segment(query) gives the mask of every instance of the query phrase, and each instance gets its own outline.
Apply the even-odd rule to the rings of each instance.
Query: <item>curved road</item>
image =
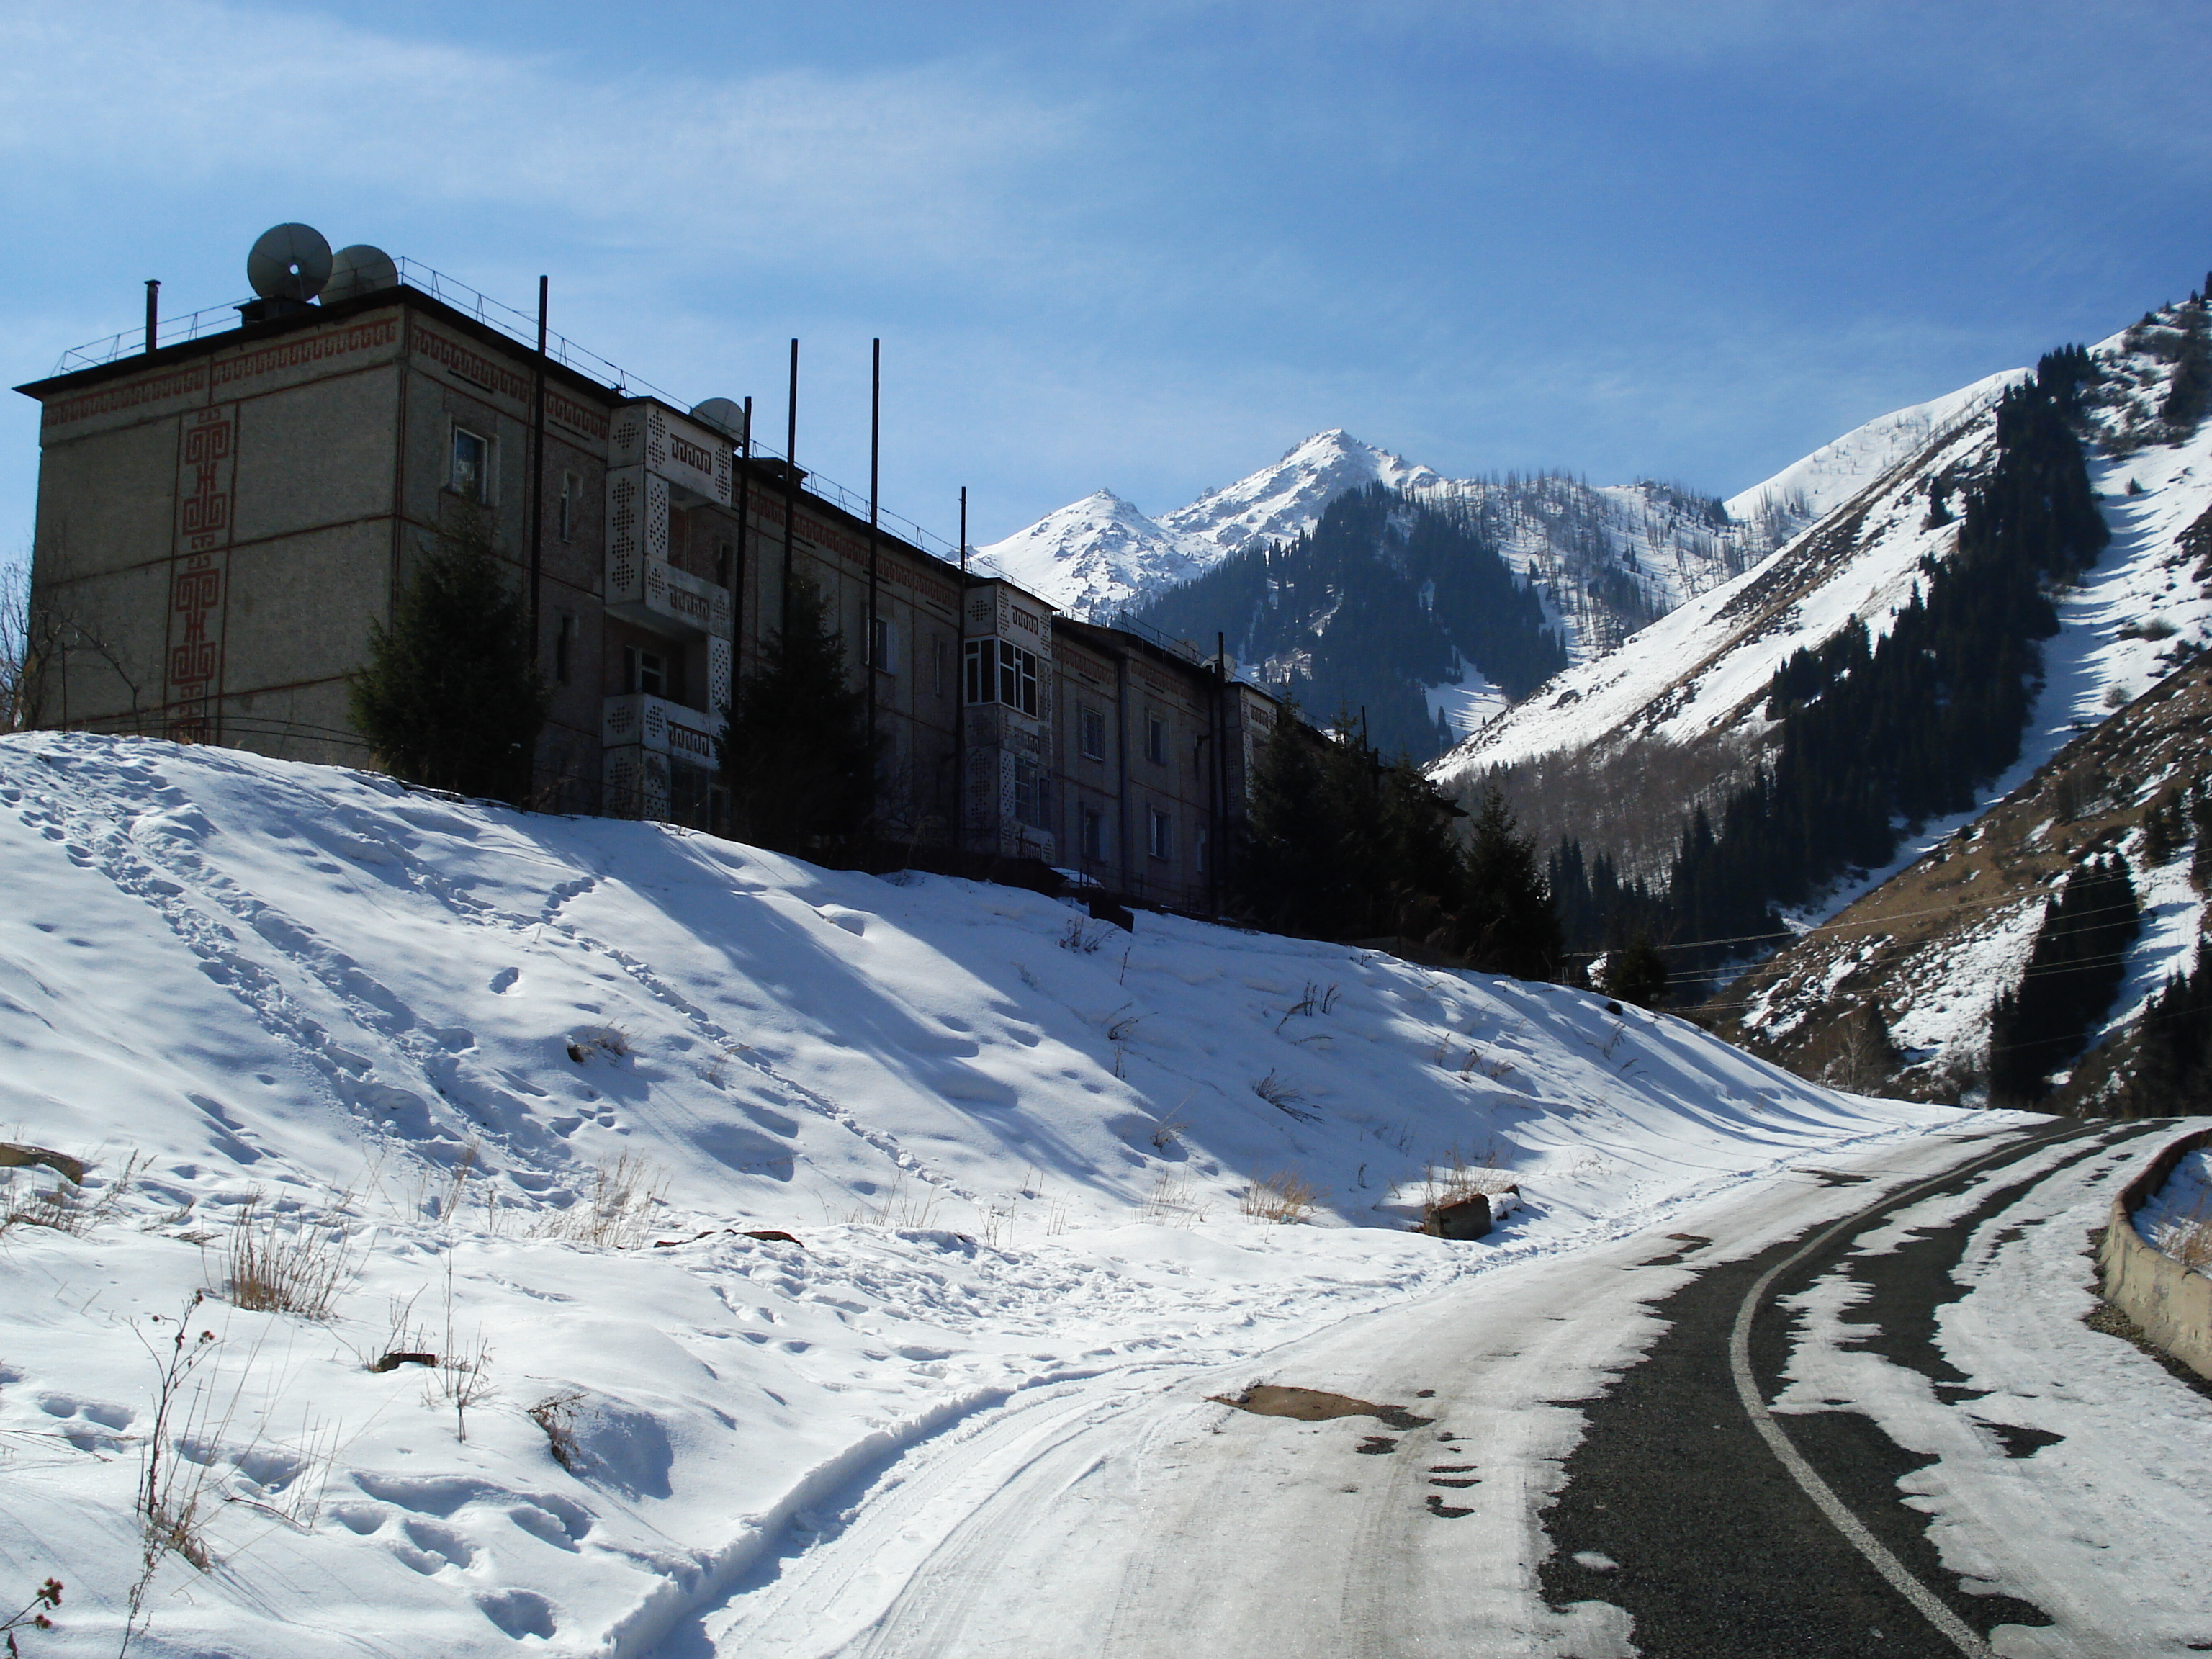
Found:
[[[2081,1325],[2083,1227],[2161,1124],[2061,1123],[2004,1134],[1935,1139],[1826,1165],[1682,1212],[1678,1232],[1519,1263],[1447,1294],[1346,1322],[1234,1375],[1170,1368],[1042,1390],[900,1460],[816,1538],[799,1540],[660,1650],[664,1659],[999,1659],[1096,1655],[1101,1659],[1390,1659],[1417,1655],[1925,1656],[2185,1653],[2212,1644],[2212,1613],[2190,1589],[2135,1583],[2116,1567],[2148,1517],[2139,1483],[2111,1475],[2155,1456],[2160,1411],[2208,1413],[2206,1404],[2148,1358]],[[1209,1401],[1258,1381],[1330,1390],[1413,1414],[1300,1422]]]

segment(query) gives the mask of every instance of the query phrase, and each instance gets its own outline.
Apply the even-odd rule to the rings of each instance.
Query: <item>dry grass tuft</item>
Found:
[[[1152,1190],[1139,1211],[1140,1221],[1187,1228],[1206,1220],[1206,1212],[1200,1201],[1200,1190],[1194,1177],[1177,1170],[1162,1170]]]
[[[2212,1269],[2212,1217],[2198,1216],[2182,1221],[2167,1224],[2160,1229],[2156,1241],[2159,1250],[2185,1267],[2201,1273]]]
[[[238,1209],[226,1250],[227,1270],[222,1296],[233,1305],[242,1310],[289,1313],[315,1320],[329,1318],[334,1297],[356,1272],[342,1226],[301,1221],[288,1227],[276,1217],[259,1214],[258,1193]]]
[[[626,1249],[640,1247],[649,1237],[651,1212],[661,1205],[668,1180],[665,1173],[639,1156],[625,1151],[613,1165],[595,1169],[590,1188],[567,1209],[544,1218],[532,1230],[533,1237],[580,1243],[608,1249]]]
[[[132,1153],[115,1176],[90,1194],[78,1181],[61,1176],[51,1188],[40,1188],[28,1174],[29,1164],[0,1173],[0,1238],[21,1226],[48,1229],[81,1237],[101,1223],[115,1218],[149,1160],[142,1154]],[[89,1175],[88,1166],[76,1166]]]
[[[1306,1105],[1304,1095],[1272,1068],[1265,1076],[1252,1085],[1254,1093],[1271,1105],[1297,1121],[1309,1123],[1319,1123],[1322,1115]]]
[[[1283,1171],[1247,1182],[1240,1197],[1240,1212],[1245,1218],[1286,1224],[1304,1222],[1318,1209],[1319,1188],[1291,1171]]]
[[[1449,1207],[1478,1195],[1496,1197],[1519,1184],[1512,1171],[1498,1167],[1498,1154],[1493,1146],[1479,1159],[1467,1158],[1455,1150],[1447,1152],[1442,1161],[1430,1164],[1424,1173],[1425,1200],[1430,1208]]]

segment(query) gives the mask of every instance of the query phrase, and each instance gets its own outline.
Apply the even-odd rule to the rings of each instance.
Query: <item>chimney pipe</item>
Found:
[[[161,284],[160,279],[148,279],[145,283],[146,297],[144,352],[149,355],[155,351],[159,315],[159,291]]]

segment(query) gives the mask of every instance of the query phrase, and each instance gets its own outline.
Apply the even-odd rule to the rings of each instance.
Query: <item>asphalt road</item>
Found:
[[[2094,1528],[2093,1503],[2136,1503],[2132,1484],[2106,1498],[2051,1488],[2065,1476],[2032,1455],[2049,1441],[1954,1368],[1936,1340],[1937,1316],[1966,1291],[1952,1272],[1970,1249],[1982,1279],[1997,1271],[2002,1245],[2064,1212],[2080,1218],[2163,1126],[2059,1123],[2022,1133],[1915,1141],[1709,1200],[1667,1232],[1513,1264],[1455,1291],[1368,1316],[1230,1368],[1122,1372],[1025,1396],[822,1504],[825,1519],[660,1650],[660,1659],[874,1656],[876,1659],[1408,1659],[1412,1656],[1925,1656],[2186,1651],[2197,1613],[2184,1594],[2166,1641],[2136,1640],[2104,1558],[2073,1565],[2033,1539]],[[1934,1472],[1846,1397],[1807,1400],[1788,1374],[1857,1366],[1890,1411],[1900,1389],[1950,1462]],[[1215,1403],[1255,1381],[1336,1392],[1400,1412],[1302,1422]],[[2075,1238],[2007,1306],[2064,1302],[2089,1273]],[[1994,1334],[1974,1364],[2048,1373],[2067,1363],[2034,1334]],[[2073,1303],[2043,1337],[2085,1340]],[[1944,1475],[1941,1507],[1913,1494],[1931,1473]],[[1949,1557],[1931,1539],[1932,1508],[1944,1507]],[[1968,1583],[1955,1559],[1962,1547],[1984,1564]],[[2045,1584],[2037,1573],[2055,1560],[2071,1578]]]
[[[1899,1481],[1934,1460],[1901,1449],[1864,1415],[1847,1410],[1778,1417],[1774,1425],[1871,1540],[1936,1607],[1917,1600],[1834,1522],[1759,1432],[1727,1363],[1734,1328],[1750,1299],[1748,1356],[1753,1389],[1763,1404],[1779,1392],[1791,1347],[1791,1322],[1773,1304],[1841,1265],[1864,1293],[1849,1316],[1859,1345],[1928,1378],[1938,1403],[1960,1407],[1981,1397],[1935,1344],[1937,1310],[1964,1294],[1954,1272],[1977,1230],[2014,1206],[2051,1172],[2039,1153],[2055,1143],[2074,1143],[2077,1158],[2167,1126],[2069,1124],[2013,1140],[1948,1176],[1884,1196],[1844,1224],[1816,1231],[1814,1248],[1794,1239],[1705,1272],[1652,1308],[1669,1326],[1640,1363],[1584,1407],[1589,1428],[1566,1464],[1567,1485],[1543,1519],[1556,1551],[1538,1570],[1546,1598],[1556,1605],[1599,1598],[1631,1613],[1638,1650],[1651,1658],[1774,1654],[1820,1659],[1876,1652],[1902,1659],[1945,1659],[1981,1651],[1998,1626],[2049,1626],[2045,1609],[2008,1594],[1963,1592],[1928,1537],[1927,1516],[1902,1503]],[[1972,1193],[1970,1207],[1881,1254],[1859,1254],[1857,1242],[1909,1203]],[[2033,1432],[2006,1442],[2012,1456],[2036,1449]]]

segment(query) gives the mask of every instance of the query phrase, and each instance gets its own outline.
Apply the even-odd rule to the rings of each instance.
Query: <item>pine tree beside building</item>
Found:
[[[791,588],[788,629],[769,636],[758,668],[738,686],[720,744],[720,768],[732,793],[738,836],[754,844],[830,862],[856,854],[869,827],[872,772],[880,740],[869,728],[867,691],[849,683],[843,645],[818,591],[801,580]]]
[[[349,694],[352,720],[380,764],[408,782],[524,805],[530,795],[536,743],[550,707],[550,691],[536,665],[527,607],[494,547],[487,519],[477,514],[431,543],[394,603],[390,628],[371,622],[368,662],[353,678]]]

